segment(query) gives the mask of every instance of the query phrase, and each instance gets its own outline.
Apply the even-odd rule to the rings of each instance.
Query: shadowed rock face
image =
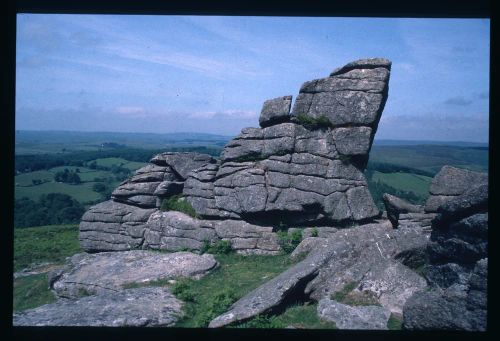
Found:
[[[457,183],[452,183],[446,188],[435,185],[432,190],[436,193],[441,193],[446,190],[450,193],[463,193],[449,199],[437,209],[437,215],[432,224],[431,241],[426,249],[431,263],[427,268],[426,279],[432,286],[432,290],[415,294],[407,302],[404,307],[404,322],[403,327],[407,329],[445,329],[486,331],[488,240],[488,193],[487,174],[460,172],[450,168],[441,176],[450,178],[457,175]]]

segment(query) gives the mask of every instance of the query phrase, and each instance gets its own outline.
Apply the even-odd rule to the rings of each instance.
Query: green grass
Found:
[[[388,321],[387,326],[389,330],[401,330],[402,328],[403,320],[399,317],[393,314],[392,313]]]
[[[114,165],[120,165],[125,168],[127,168],[133,171],[134,171],[148,164],[146,163],[129,161],[122,158],[112,157],[108,158],[106,158],[96,159],[96,165],[106,167],[110,167]]]
[[[163,211],[176,211],[184,213],[190,216],[195,218],[197,217],[197,213],[188,201],[180,195],[175,195],[163,200],[160,209]]]
[[[15,181],[16,187],[19,186],[33,186],[32,181],[33,180],[49,181],[53,181],[55,172],[54,173],[50,171],[46,170],[39,170],[41,171],[36,171],[22,174],[15,176]]]
[[[14,271],[18,271],[31,265],[43,263],[47,262],[52,263],[62,263],[65,258],[81,251],[78,239],[78,226],[74,225],[63,225],[59,226],[46,226],[18,229],[14,229]]]
[[[335,323],[321,320],[317,314],[317,304],[296,304],[287,308],[284,312],[279,315],[272,316],[260,315],[252,319],[235,326],[237,328],[285,328],[289,326],[300,329],[336,329]]]
[[[398,190],[407,191],[411,191],[419,195],[427,197],[430,185],[432,178],[430,177],[408,173],[382,173],[374,170],[372,180],[375,181],[379,181],[384,183]]]
[[[269,256],[245,256],[233,254],[215,256],[220,264],[220,266],[209,274],[197,281],[191,280],[184,282],[182,292],[192,292],[195,300],[186,302],[185,308],[186,316],[175,325],[178,327],[206,327],[211,319],[222,313],[228,308],[230,304],[265,282],[282,272],[293,264],[287,255]]]
[[[13,291],[13,311],[17,312],[28,309],[55,302],[56,300],[55,296],[50,290],[48,286],[48,281],[47,274],[43,273],[19,278],[14,280]]]
[[[92,187],[94,183],[90,182],[80,184],[76,185],[64,183],[49,182],[43,184],[31,187],[16,187],[15,192],[15,198],[18,199],[25,197],[37,201],[40,196],[44,194],[55,193],[61,193],[69,195],[81,203],[90,201],[94,201],[100,198],[100,194],[93,191]]]

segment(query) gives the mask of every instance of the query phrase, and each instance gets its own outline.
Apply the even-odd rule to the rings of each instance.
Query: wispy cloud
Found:
[[[188,118],[193,118],[210,119],[216,117],[220,119],[228,118],[233,119],[243,119],[245,120],[251,118],[257,118],[259,114],[254,111],[236,110],[230,109],[232,110],[227,110],[219,112],[217,111],[194,112],[188,114]]]

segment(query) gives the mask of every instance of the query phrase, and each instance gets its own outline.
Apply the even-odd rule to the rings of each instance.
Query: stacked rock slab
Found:
[[[186,182],[184,193],[187,199],[201,216],[210,219],[242,219],[250,222],[263,223],[308,224],[322,222],[339,224],[364,221],[376,217],[379,213],[368,190],[363,172],[382,111],[387,98],[391,61],[375,58],[356,61],[334,71],[329,77],[304,83],[290,115],[291,95],[265,101],[260,118],[261,128],[246,128],[235,138],[226,145],[221,155],[220,164],[206,166],[191,173]]]
[[[449,179],[448,193],[457,193],[461,188],[468,187],[464,193],[449,200],[437,208],[438,216],[433,220],[432,227],[431,242],[427,249],[430,262],[426,272],[426,279],[432,286],[432,290],[414,294],[406,303],[404,310],[404,329],[425,329],[486,330],[488,241],[488,187],[486,174],[468,174],[467,178],[470,182],[464,183],[464,177],[459,175],[454,183]],[[448,169],[447,175],[452,174],[467,174]]]

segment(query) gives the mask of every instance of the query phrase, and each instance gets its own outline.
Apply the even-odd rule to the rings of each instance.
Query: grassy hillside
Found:
[[[14,229],[14,271],[18,271],[31,265],[45,263],[58,263],[63,262],[65,258],[81,251],[78,240],[78,225],[55,225],[53,226],[46,226],[18,229]]]

